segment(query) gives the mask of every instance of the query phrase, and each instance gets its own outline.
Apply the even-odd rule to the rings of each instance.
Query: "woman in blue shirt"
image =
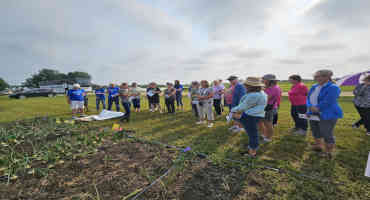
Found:
[[[67,97],[68,104],[70,104],[72,111],[72,118],[76,118],[76,114],[83,114],[84,104],[84,97],[85,93],[83,89],[80,89],[80,85],[78,84],[74,84],[72,89],[70,90],[68,90]]]
[[[105,88],[100,86],[99,85],[95,91],[96,99],[96,109],[99,113],[100,108],[99,108],[100,106],[100,102],[102,105],[104,110],[105,108],[106,110],[105,95]]]
[[[112,104],[115,103],[117,112],[121,111],[120,110],[119,101],[119,87],[116,86],[112,83],[111,83],[107,90],[108,94],[108,110],[111,110],[112,108]]]
[[[182,94],[183,90],[183,86],[181,85],[179,80],[175,80],[175,84],[174,87],[176,90],[176,96],[177,110],[179,110],[181,108],[182,111],[183,109]]]
[[[316,115],[320,117],[320,121],[315,121],[311,120],[310,125],[313,136],[315,140],[315,144],[313,145],[312,149],[316,151],[324,151],[321,155],[326,158],[331,159],[335,144],[334,129],[338,119],[343,117],[343,112],[339,105],[338,101],[341,91],[339,87],[335,84],[333,82],[331,78],[333,76],[333,72],[330,70],[320,70],[315,73],[314,79],[318,84],[313,85],[308,94],[307,101],[308,115]]]
[[[262,90],[263,85],[260,78],[255,77],[248,77],[244,83],[245,87],[246,87],[247,93],[241,98],[240,103],[236,107],[232,108],[231,112],[233,113],[233,117],[242,124],[249,137],[248,155],[255,158],[259,144],[258,128],[258,124],[260,120],[264,119],[265,113],[265,108],[267,104],[267,96]]]

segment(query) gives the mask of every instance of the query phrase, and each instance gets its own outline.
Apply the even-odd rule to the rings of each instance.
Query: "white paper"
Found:
[[[122,112],[117,112],[105,110],[104,110],[98,115],[93,116],[93,119],[101,121],[99,120],[105,120],[109,119],[116,118],[124,116],[124,113]]]
[[[151,91],[146,94],[151,97],[154,96],[154,93]]]
[[[367,162],[367,166],[365,171],[365,175],[366,177],[370,177],[370,153],[369,151],[368,161]]]
[[[315,121],[320,121],[320,118],[318,116],[314,115],[300,114],[299,113],[299,118],[304,119]]]

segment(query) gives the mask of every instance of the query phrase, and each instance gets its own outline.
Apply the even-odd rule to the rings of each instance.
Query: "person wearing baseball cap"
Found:
[[[276,117],[276,114],[279,106],[282,93],[282,91],[278,85],[277,84],[278,81],[275,75],[271,74],[265,74],[262,79],[264,83],[265,87],[265,88],[264,92],[267,94],[268,98],[267,105],[265,109],[265,111],[266,111],[264,120],[261,121],[260,126],[264,140],[264,142],[270,142],[272,141],[273,131],[273,125],[274,117]]]
[[[248,152],[247,156],[255,157],[258,149],[259,143],[258,125],[259,121],[263,119],[265,115],[265,108],[267,104],[267,96],[262,90],[263,85],[260,78],[254,77],[249,77],[244,81],[244,85],[247,91],[245,95],[241,99],[239,105],[235,106],[231,111],[233,118],[240,122],[245,130],[249,138]]]
[[[227,78],[227,80],[229,80],[232,88],[233,86],[232,99],[231,108],[232,108],[236,107],[239,103],[241,99],[246,93],[246,89],[244,85],[240,84],[239,80],[237,76],[232,75]],[[229,128],[230,131],[235,132],[239,132],[243,129],[240,128],[240,124],[239,124],[236,122],[233,126]]]

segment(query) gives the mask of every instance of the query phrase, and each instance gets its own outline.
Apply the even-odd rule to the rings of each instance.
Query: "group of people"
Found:
[[[242,83],[237,76],[231,76],[227,79],[230,83],[230,87],[226,88],[221,80],[215,80],[211,84],[206,80],[192,82],[188,92],[193,113],[197,119],[196,124],[206,124],[210,128],[214,126],[215,115],[221,116],[225,106],[229,108],[228,120],[232,121],[232,126],[228,129],[233,132],[246,131],[249,137],[247,156],[255,157],[260,143],[268,143],[272,141],[274,133],[274,125],[277,121],[282,93],[281,89],[278,85],[279,80],[272,74],[266,74],[262,78],[254,77],[248,77]],[[335,145],[334,129],[338,119],[343,117],[343,113],[338,101],[341,91],[332,79],[333,72],[329,70],[318,70],[313,77],[317,83],[309,89],[302,81],[300,75],[290,75],[289,80],[292,86],[288,93],[288,97],[291,104],[291,116],[294,122],[294,127],[291,132],[297,135],[306,136],[309,125],[315,141],[312,147],[313,151],[319,151],[323,157],[331,158]],[[97,111],[101,104],[105,110],[105,94],[108,94],[108,110],[112,110],[112,105],[115,104],[116,110],[120,112],[120,101],[125,110],[125,119],[129,122],[132,104],[136,112],[140,112],[140,92],[136,83],[132,83],[131,87],[126,83],[122,83],[119,87],[111,83],[107,89],[100,87],[95,90]],[[367,135],[370,135],[370,76],[363,78],[363,83],[357,86],[354,92],[354,103],[361,117],[359,121],[353,124],[354,129],[364,125],[367,131]],[[183,110],[183,94],[184,88],[177,79],[174,83],[167,82],[167,87],[163,92],[167,113],[175,114],[175,103],[178,110]],[[71,106],[73,115],[83,112],[84,98],[86,94],[76,83],[73,88],[68,91],[68,101]],[[146,90],[146,95],[150,112],[163,111],[160,103],[161,89],[152,81]],[[315,120],[311,120],[311,116],[316,116]]]

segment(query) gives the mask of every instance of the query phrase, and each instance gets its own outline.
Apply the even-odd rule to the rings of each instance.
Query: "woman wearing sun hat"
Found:
[[[273,131],[273,122],[274,116],[277,112],[278,109],[279,99],[280,98],[282,93],[280,88],[277,84],[278,81],[275,75],[271,74],[265,74],[262,79],[264,83],[265,87],[265,88],[264,92],[267,94],[268,98],[267,105],[265,109],[265,111],[266,111],[264,120],[261,121],[260,126],[262,133],[262,137],[264,138],[264,142],[270,142],[272,141]]]
[[[249,138],[248,153],[249,156],[255,157],[256,155],[259,144],[258,125],[259,121],[263,119],[265,115],[265,108],[267,104],[267,96],[262,90],[263,85],[260,78],[254,77],[248,77],[244,83],[245,88],[246,86],[247,93],[241,98],[240,103],[236,107],[232,108],[231,112],[233,113],[233,118],[240,122],[247,133]]]

